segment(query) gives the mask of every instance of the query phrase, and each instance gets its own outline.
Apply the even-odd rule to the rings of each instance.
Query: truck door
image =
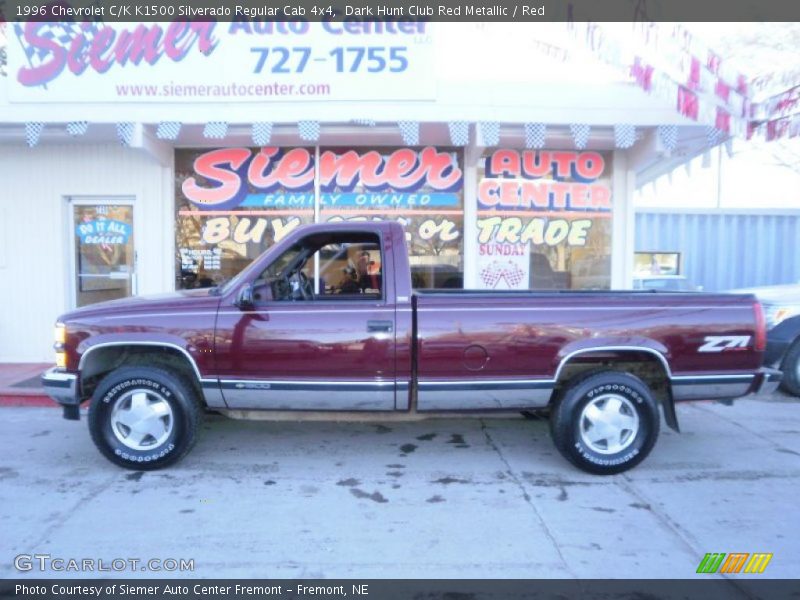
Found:
[[[220,385],[226,402],[230,408],[285,410],[393,410],[395,406],[395,313],[393,285],[384,279],[385,253],[379,234],[364,231],[344,232],[338,231],[313,234],[302,238],[271,263],[249,286],[247,302],[220,308],[217,325],[216,354]]]

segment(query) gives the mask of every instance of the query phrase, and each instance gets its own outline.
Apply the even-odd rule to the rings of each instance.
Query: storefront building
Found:
[[[633,189],[672,166],[676,156],[692,156],[703,150],[701,128],[680,115],[667,102],[647,95],[616,73],[569,66],[543,53],[526,72],[500,63],[494,71],[474,39],[484,33],[473,25],[446,26],[417,23],[399,27],[306,23],[307,29],[236,23],[164,27],[157,49],[130,47],[86,55],[82,66],[67,59],[56,69],[57,52],[36,47],[42,31],[8,25],[9,67],[0,83],[0,172],[5,188],[0,200],[0,283],[4,309],[0,315],[0,362],[49,360],[51,327],[59,313],[103,300],[217,285],[235,274],[277,240],[304,223],[393,218],[405,225],[415,287],[548,290],[627,288],[633,274]],[[67,41],[81,35],[121,40],[133,24],[118,24],[113,35],[85,27],[65,32]],[[515,56],[519,40],[490,35],[496,56]],[[677,138],[670,149],[662,142],[665,127]]]

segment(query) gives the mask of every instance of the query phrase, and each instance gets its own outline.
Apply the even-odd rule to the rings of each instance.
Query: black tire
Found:
[[[783,373],[783,377],[780,386],[783,391],[795,396],[800,396],[800,340],[796,340],[790,348],[781,364],[781,369]]]
[[[608,475],[623,472],[637,465],[650,453],[657,439],[660,425],[658,406],[647,385],[637,377],[627,373],[607,370],[587,373],[570,382],[559,396],[551,414],[550,427],[555,446],[564,457],[580,469],[593,474]],[[584,409],[592,402],[603,411],[611,397],[617,397],[611,402],[618,402],[621,406],[616,412],[632,423],[632,419],[638,418],[638,425],[635,429],[622,429],[619,438],[622,448],[619,452],[608,453],[614,448],[609,446],[609,440],[596,440],[594,449],[581,433],[582,428],[588,428],[587,437],[591,435],[592,426],[590,418],[582,416]],[[601,447],[601,442],[605,442],[605,448]]]
[[[89,427],[92,439],[102,454],[113,463],[134,470],[155,470],[175,463],[188,453],[195,443],[203,415],[203,408],[192,384],[179,374],[170,373],[160,367],[122,367],[111,372],[101,381],[93,393],[88,415]],[[133,431],[125,425],[111,424],[115,406],[120,403],[119,409],[133,410],[132,399],[135,391],[143,391],[149,394],[144,398],[147,406],[158,404],[161,411],[167,410],[165,404],[169,406],[169,415],[151,417],[151,422],[158,418],[164,427],[163,440],[148,434],[139,440],[144,447],[140,449],[132,448],[121,440]],[[133,438],[142,434],[133,432],[133,437],[128,438],[131,445],[136,443]]]

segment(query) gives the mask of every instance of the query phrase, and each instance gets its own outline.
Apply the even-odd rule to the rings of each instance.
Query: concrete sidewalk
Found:
[[[39,378],[44,371],[54,365],[47,363],[0,363],[0,406],[36,406],[57,407],[56,403],[46,396],[39,382]]]
[[[628,474],[603,478],[576,471],[552,447],[546,422],[517,419],[461,419],[387,424],[234,422],[221,417],[208,417],[200,443],[182,463],[166,471],[143,473],[120,470],[102,458],[91,443],[85,423],[66,422],[53,410],[9,408],[0,412],[0,528],[0,577],[18,576],[12,558],[21,553],[45,553],[64,558],[192,558],[196,571],[169,576],[290,578],[337,577],[480,578],[484,577],[691,578],[705,552],[771,552],[775,555],[762,577],[795,577],[800,559],[800,510],[800,402],[779,393],[770,397],[741,400],[731,407],[708,403],[680,406],[679,415],[684,434],[664,430],[651,457]],[[157,576],[165,573],[135,572],[135,576]],[[32,576],[77,576],[51,572]]]

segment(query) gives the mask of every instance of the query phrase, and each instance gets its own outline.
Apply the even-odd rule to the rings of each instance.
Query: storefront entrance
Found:
[[[134,207],[132,198],[86,198],[77,197],[69,199],[72,276],[72,306],[79,307],[99,302],[127,297],[136,293],[136,256],[134,242]]]

